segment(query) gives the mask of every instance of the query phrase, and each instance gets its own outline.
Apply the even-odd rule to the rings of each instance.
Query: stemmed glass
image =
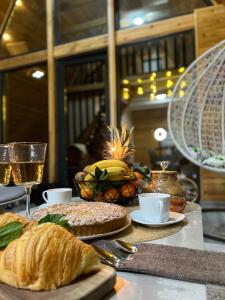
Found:
[[[11,171],[11,166],[9,160],[9,149],[8,145],[4,144],[0,144],[0,186],[8,185],[10,181]]]
[[[10,163],[12,167],[12,174],[15,185],[21,185],[25,187],[27,199],[26,200],[26,214],[27,218],[30,218],[30,197],[32,186],[35,184],[40,184],[42,181],[44,164],[47,145],[46,143],[42,143],[34,142],[36,143],[22,142],[16,143],[9,143],[9,153]]]

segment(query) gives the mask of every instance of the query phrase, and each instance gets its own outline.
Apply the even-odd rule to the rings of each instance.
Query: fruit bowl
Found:
[[[110,181],[105,180],[103,181],[99,180],[97,181],[75,180],[74,182],[80,198],[86,201],[105,202],[121,204],[126,204],[134,199],[137,195],[138,190],[137,179],[133,178],[128,180]]]

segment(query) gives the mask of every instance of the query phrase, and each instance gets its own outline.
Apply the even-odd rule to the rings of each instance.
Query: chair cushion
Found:
[[[0,203],[3,202],[9,201],[15,199],[16,199],[25,195],[25,191],[24,187],[20,186],[15,186],[13,187],[0,187]]]

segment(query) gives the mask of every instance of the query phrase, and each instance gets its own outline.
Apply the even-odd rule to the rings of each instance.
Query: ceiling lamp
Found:
[[[167,135],[167,131],[163,128],[157,128],[154,132],[154,137],[156,140],[160,142],[166,139]]]
[[[144,19],[141,17],[135,17],[132,21],[134,25],[139,26],[143,24],[144,23]]]
[[[32,73],[32,77],[36,79],[40,79],[46,74],[41,70],[37,70]]]
[[[6,33],[5,32],[2,36],[2,37],[4,41],[8,41],[12,39],[11,38],[10,34]]]

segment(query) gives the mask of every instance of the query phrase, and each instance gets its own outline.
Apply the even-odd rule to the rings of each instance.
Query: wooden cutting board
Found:
[[[50,291],[34,292],[26,290],[14,288],[4,284],[0,284],[0,300],[17,300],[21,299],[26,300],[69,300],[95,300],[102,299],[106,294],[112,290],[116,282],[116,273],[114,269],[106,265],[102,265],[101,270],[94,274],[87,276],[83,276],[70,285],[56,289],[57,290]]]

